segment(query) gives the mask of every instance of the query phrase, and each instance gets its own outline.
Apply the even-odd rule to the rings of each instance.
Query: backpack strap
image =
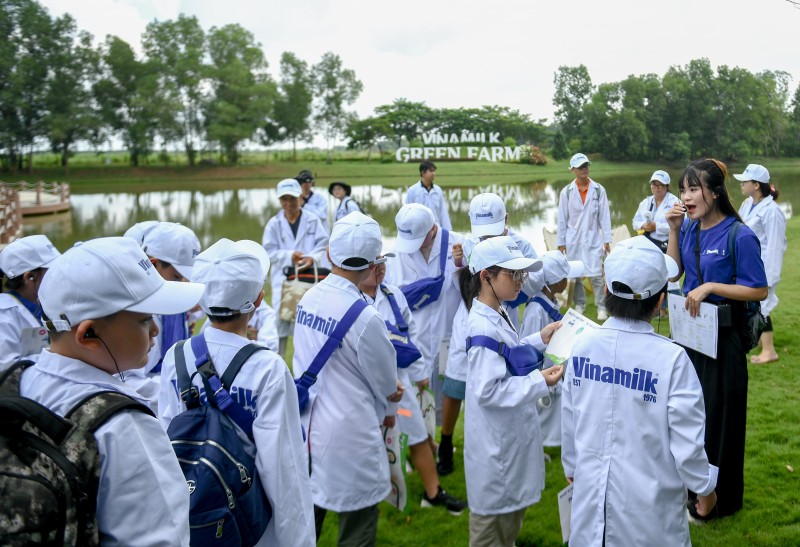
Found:
[[[442,228],[442,237],[440,251],[440,267],[441,275],[443,276],[445,272],[446,265],[447,253],[449,241],[449,232],[446,228]]]
[[[333,331],[307,369],[296,382],[297,386],[302,386],[308,389],[315,383],[320,372],[335,350],[342,342],[344,337],[356,319],[368,305],[364,300],[359,298],[352,304],[343,317],[337,324]]]
[[[736,239],[743,224],[736,219],[733,224],[728,233],[728,239],[727,243],[728,253],[731,258],[732,264],[732,284],[736,284],[737,278],[737,270],[736,247]]]
[[[186,361],[184,351],[184,347],[186,340],[182,340],[175,345],[174,350],[174,354],[179,395],[182,402],[186,405],[187,409],[197,408],[201,403],[199,391],[193,384],[186,365]],[[205,354],[207,358],[207,348]]]
[[[380,286],[381,291],[386,295],[391,307],[395,318],[396,326],[401,332],[407,332],[409,328],[407,323],[405,321],[396,299],[394,295],[386,285],[382,284]]]
[[[535,296],[528,302],[535,302],[541,306],[545,311],[550,318],[554,321],[559,321],[563,319],[563,315],[549,302],[543,298],[539,296]]]
[[[156,418],[151,409],[128,395],[112,390],[96,392],[86,397],[79,402],[66,414],[65,418],[94,433],[109,419],[117,413],[123,410],[134,410],[142,412]]]
[[[509,363],[510,349],[506,344],[488,336],[479,335],[466,338],[466,350],[468,353],[470,349],[475,346],[483,347],[492,351],[503,357],[506,363],[506,368],[513,376],[514,374],[513,370]]]

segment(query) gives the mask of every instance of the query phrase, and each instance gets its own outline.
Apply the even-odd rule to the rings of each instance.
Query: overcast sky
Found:
[[[291,51],[313,65],[326,50],[336,52],[364,83],[364,92],[354,107],[362,118],[371,114],[374,107],[402,97],[434,107],[476,107],[487,104],[508,106],[538,118],[552,118],[553,75],[559,65],[586,65],[594,83],[618,81],[631,74],[655,73],[661,75],[672,65],[683,65],[696,58],[707,57],[713,66],[740,66],[751,71],[782,70],[792,74],[792,91],[800,81],[800,11],[784,0],[648,0],[476,1],[407,0],[383,3],[372,0],[252,0],[39,0],[54,15],[71,12],[80,27],[101,40],[108,34],[116,34],[140,50],[140,37],[148,21],[174,19],[181,13],[195,15],[205,29],[236,22],[252,32],[261,44],[273,75],[277,75],[281,52]]]

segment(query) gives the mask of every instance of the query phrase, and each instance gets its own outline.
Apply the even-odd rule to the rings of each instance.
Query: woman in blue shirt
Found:
[[[706,414],[705,447],[711,463],[720,468],[717,487],[719,516],[730,515],[742,508],[744,481],[743,475],[748,377],[746,358],[747,348],[740,337],[740,329],[745,322],[743,302],[763,300],[767,295],[767,282],[758,239],[749,227],[741,226],[735,239],[735,249],[728,249],[729,231],[742,221],[731,203],[725,184],[727,169],[724,163],[713,159],[693,161],[682,174],[679,185],[681,200],[666,215],[670,228],[668,253],[677,263],[681,272],[685,273],[682,290],[686,297],[686,306],[693,317],[698,314],[701,301],[720,306],[717,359],[686,348],[702,385]],[[696,519],[693,500],[689,501],[689,512]],[[730,257],[735,250],[735,271]]]

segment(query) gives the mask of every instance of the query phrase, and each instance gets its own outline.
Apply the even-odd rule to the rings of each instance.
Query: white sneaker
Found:
[[[585,310],[585,307],[580,305],[575,305],[574,307],[574,311],[579,314],[582,316]]]
[[[608,319],[608,315],[606,310],[598,310],[597,317],[598,321],[603,321]]]

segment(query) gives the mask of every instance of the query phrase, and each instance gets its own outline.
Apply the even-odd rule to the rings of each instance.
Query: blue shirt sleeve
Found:
[[[765,267],[761,257],[760,243],[757,237],[750,228],[745,225],[740,228],[737,235],[736,242],[737,279],[736,284],[754,288],[766,287],[768,285],[765,271]]]

